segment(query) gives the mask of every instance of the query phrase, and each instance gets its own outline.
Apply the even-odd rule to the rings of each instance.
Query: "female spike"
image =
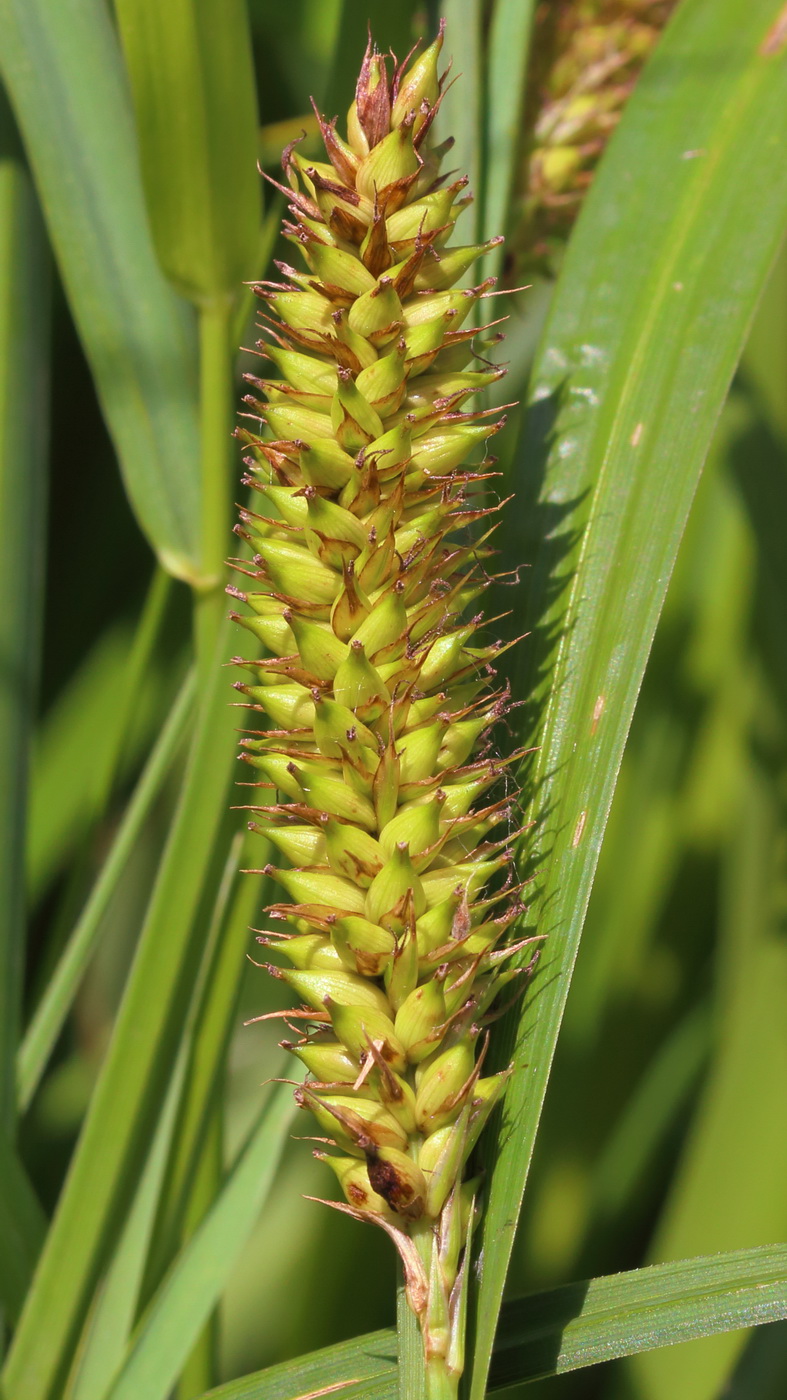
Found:
[[[507,826],[512,808],[503,765],[488,758],[489,732],[507,708],[507,692],[495,683],[495,645],[479,645],[476,601],[488,583],[490,525],[474,544],[467,528],[486,515],[484,446],[502,420],[466,409],[469,397],[501,377],[481,356],[494,341],[461,326],[490,284],[457,290],[454,284],[489,246],[451,247],[454,224],[467,200],[465,178],[446,185],[430,134],[445,82],[438,72],[443,26],[435,42],[406,66],[392,67],[369,41],[348,119],[346,140],[320,116],[327,160],[308,163],[291,146],[283,157],[292,195],[284,233],[305,263],[305,273],[282,263],[283,283],[259,285],[269,342],[258,343],[280,378],[249,378],[253,416],[267,425],[264,435],[238,429],[260,511],[244,510],[240,528],[254,555],[245,592],[230,590],[249,609],[242,621],[273,655],[249,664],[253,683],[238,685],[261,722],[243,741],[241,757],[258,770],[266,794],[253,822],[291,866],[269,869],[293,903],[274,907],[294,928],[274,946],[293,966],[279,971],[302,1004],[294,1017],[304,1036],[286,1044],[311,1075],[296,1096],[335,1145],[328,1159],[347,1201],[338,1208],[385,1228],[401,1252],[410,1302],[421,1323],[431,1400],[454,1396],[462,1368],[467,1255],[479,1183],[464,1178],[468,1158],[504,1086],[506,1074],[483,1074],[487,1025],[499,990],[525,978],[509,960],[508,931],[520,908]]]

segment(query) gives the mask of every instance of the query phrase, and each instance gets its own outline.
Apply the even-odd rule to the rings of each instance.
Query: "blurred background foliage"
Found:
[[[787,941],[787,733],[787,551],[787,262],[783,255],[771,277],[716,435],[670,587],[623,762],[557,1053],[510,1275],[513,1293],[653,1262],[777,1241],[787,1232]],[[21,198],[29,297],[20,356],[33,392],[29,422],[16,430],[31,473],[4,558],[3,595],[17,604],[24,645],[3,633],[5,655],[25,655],[27,712],[34,715],[26,845],[27,944],[22,1021],[29,1027],[75,928],[88,919],[86,952],[72,973],[76,994],[50,1049],[23,1063],[18,1149],[43,1212],[53,1210],[104,1058],[176,803],[193,712],[187,678],[192,652],[189,590],[157,567],[116,467],[117,427],[103,410],[74,306],[47,244],[10,111],[2,109],[2,214],[10,219]],[[508,377],[498,398],[520,399],[573,217],[637,74],[672,5],[567,4],[538,8],[526,135],[512,95],[510,189],[480,178],[467,75],[487,44],[499,8],[523,34],[511,61],[525,73],[528,7],[448,2],[449,46],[465,79],[448,95],[443,125],[458,132],[457,167],[476,170],[478,229],[510,234],[503,280],[533,284],[508,307]],[[326,1187],[305,1143],[287,1142],[281,1171],[223,1291],[217,1342],[181,1384],[181,1394],[393,1321],[394,1261],[386,1240],[302,1199]],[[379,46],[403,53],[436,22],[432,6],[376,0],[248,0],[260,161],[274,174],[281,145],[306,131],[306,150],[317,149],[310,96],[330,115],[346,107],[365,43],[367,17]],[[261,878],[234,879],[239,865],[261,862],[240,844],[237,817],[223,819],[199,916],[214,928],[213,971],[234,981],[224,1000],[230,1040],[211,1103],[222,1107],[198,1133],[204,1179],[230,1161],[258,1118],[262,1081],[282,1072],[275,1023],[241,1024],[277,1007],[281,987],[243,959],[261,902]],[[733,1333],[546,1382],[550,1394],[580,1400],[712,1400],[783,1395],[787,1390],[787,1334],[782,1323],[762,1334]],[[128,819],[128,806],[179,693],[181,710],[107,898],[91,906],[104,860]],[[231,286],[264,273],[282,201],[266,188],[261,236],[253,187],[246,244],[215,276]],[[199,1183],[186,1166],[159,1208],[185,1239],[201,1215]],[[253,341],[247,301],[225,297],[220,335]],[[521,413],[514,409],[500,446],[501,463],[516,478]],[[557,79],[547,60],[558,10],[569,30]],[[3,711],[9,771],[25,752],[26,736]],[[134,79],[135,12],[145,7],[117,3]],[[140,1296],[149,1297],[172,1255],[149,1256]],[[18,797],[5,852],[20,854]],[[243,354],[223,392],[237,402]],[[216,288],[190,289],[202,310]],[[176,1183],[189,1178],[185,1219]],[[579,78],[584,105],[568,111]],[[191,340],[195,315],[179,302]],[[85,1382],[78,1399],[104,1393]],[[169,238],[165,214],[155,243]]]

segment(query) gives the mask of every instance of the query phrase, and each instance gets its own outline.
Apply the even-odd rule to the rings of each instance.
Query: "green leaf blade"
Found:
[[[229,1382],[209,1392],[210,1400],[292,1400],[325,1386],[346,1387],[337,1392],[349,1400],[394,1400],[397,1395],[396,1335],[392,1329],[386,1329],[333,1346]]]
[[[2,70],[20,125],[62,277],[117,453],[129,498],[142,527],[169,573],[191,579],[198,568],[198,487],[197,371],[193,322],[187,308],[171,291],[155,259],[142,193],[130,105],[115,36],[106,6],[98,0],[1,0]]]
[[[261,213],[260,181],[257,172],[257,106],[246,0],[174,0],[163,7],[154,0],[118,0],[115,7],[135,103],[142,170],[153,231],[162,267],[187,297],[236,297],[243,281],[253,277]]]
[[[295,1108],[290,1084],[282,1084],[266,1104],[258,1124],[206,1217],[176,1260],[144,1319],[121,1371],[109,1393],[108,1400],[133,1400],[143,1394],[150,1400],[165,1400],[221,1293],[236,1256],[249,1233],[271,1185]]]
[[[787,1312],[787,1244],[685,1260],[575,1284],[512,1302],[503,1309],[500,1338],[491,1368],[491,1387],[495,1390],[701,1337],[751,1325],[781,1320]]]
[[[526,622],[536,627],[536,641],[525,646],[529,683],[514,690],[546,706],[527,738],[540,746],[531,773],[539,881],[531,906],[539,931],[548,935],[538,981],[524,1011],[485,1217],[473,1398],[481,1398],[516,1220],[594,871],[624,743],[664,594],[705,453],[750,320],[787,219],[787,182],[777,152],[785,137],[784,56],[758,52],[778,7],[762,0],[742,16],[738,4],[690,0],[675,18],[644,75],[601,169],[574,237],[534,373],[525,459],[539,463],[549,442],[542,486],[534,487],[533,536],[518,541],[518,558],[533,562]]]
[[[787,1243],[686,1260],[572,1284],[510,1301],[504,1308],[492,1366],[490,1393],[653,1348],[666,1347],[693,1338],[783,1319],[787,1314]],[[210,1400],[294,1400],[321,1385],[334,1385],[353,1400],[387,1400],[396,1395],[396,1332],[388,1330],[357,1338],[225,1384],[210,1392]]]
[[[31,738],[39,668],[45,528],[45,455],[48,419],[50,290],[51,268],[40,212],[4,97],[0,96],[0,595],[4,599],[0,617],[0,820],[0,1131],[14,1141],[16,1117],[13,1090],[13,1065],[20,1031],[25,935],[24,844],[29,805]]]
[[[13,1321],[18,1319],[46,1233],[46,1219],[23,1166],[15,1150],[10,1146],[4,1133],[0,1133],[0,1303]]]
[[[227,625],[222,632],[208,693],[204,697],[178,807],[169,835],[112,1038],[27,1302],[2,1376],[8,1388],[37,1400],[58,1395],[73,1356],[94,1288],[117,1236],[132,1188],[145,1157],[164,1089],[174,1068],[199,967],[201,929],[196,918],[206,872],[226,805],[235,738],[226,700],[226,675],[221,664],[227,653]]]
[[[17,1091],[22,1111],[28,1107],[70,1009],[95,946],[110,900],[166,776],[183,741],[183,736],[194,702],[194,675],[191,671],[184,682],[138,782],[98,877],[32,1017],[17,1055]]]
[[[486,173],[483,216],[483,239],[490,239],[508,231],[509,207],[519,154],[520,133],[525,101],[526,80],[534,9],[533,0],[496,0],[490,23],[485,135]],[[497,275],[502,264],[503,250],[502,245],[489,252],[483,262],[483,276]]]

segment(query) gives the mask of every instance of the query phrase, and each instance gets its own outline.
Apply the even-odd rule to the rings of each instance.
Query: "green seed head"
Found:
[[[474,603],[487,585],[496,502],[487,492],[487,443],[502,423],[468,407],[471,396],[501,376],[484,361],[474,368],[475,331],[464,327],[492,282],[460,290],[455,285],[491,245],[455,246],[449,241],[467,199],[465,178],[444,183],[429,134],[445,81],[438,71],[443,29],[433,44],[405,68],[393,67],[369,42],[344,137],[320,118],[328,161],[309,163],[291,148],[283,159],[292,194],[284,234],[302,255],[303,271],[279,263],[284,281],[257,287],[266,312],[259,349],[272,365],[272,378],[249,377],[252,412],[264,431],[238,430],[256,509],[243,509],[238,530],[252,556],[241,563],[246,591],[230,590],[248,613],[237,618],[270,652],[263,660],[240,662],[252,675],[237,684],[254,717],[241,754],[279,798],[253,810],[252,826],[283,856],[282,867],[265,867],[293,903],[273,907],[295,932],[263,937],[290,965],[273,969],[301,1004],[302,1041],[287,1045],[310,1075],[295,1096],[339,1152],[327,1159],[352,1210],[389,1227],[412,1264],[410,1233],[433,1252],[409,1292],[423,1327],[427,1353],[455,1383],[461,1368],[460,1299],[471,1210],[460,1188],[467,1158],[504,1085],[505,1076],[480,1077],[481,1032],[498,992],[513,975],[503,942],[519,908],[507,834],[512,799],[502,790],[506,765],[483,754],[509,702],[495,674],[496,639],[482,636]]]
[[[549,271],[555,249],[570,231],[589,188],[596,167],[649,54],[678,0],[572,0],[560,5],[537,7],[528,81],[531,105],[524,118],[526,163],[522,175],[523,196],[514,253],[517,275],[525,275],[535,266]]]

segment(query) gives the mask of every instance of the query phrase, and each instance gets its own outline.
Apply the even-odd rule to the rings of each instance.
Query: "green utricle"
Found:
[[[490,463],[482,454],[500,423],[467,409],[467,399],[501,373],[474,368],[485,334],[462,326],[490,284],[458,290],[453,285],[490,246],[444,247],[466,200],[466,181],[440,182],[440,149],[430,149],[429,133],[444,81],[437,73],[443,33],[403,74],[369,45],[348,119],[348,140],[321,120],[328,161],[309,164],[292,148],[283,159],[292,190],[284,232],[307,270],[279,263],[284,281],[256,287],[266,307],[259,350],[278,378],[250,377],[249,405],[262,433],[238,429],[258,507],[243,510],[236,531],[252,549],[231,595],[249,606],[241,620],[273,655],[242,666],[252,676],[236,683],[259,718],[243,740],[242,757],[256,770],[263,799],[251,823],[290,864],[270,870],[290,900],[274,907],[279,926],[261,939],[293,965],[274,969],[300,1000],[297,1043],[285,1042],[310,1071],[298,1098],[336,1147],[329,1160],[351,1213],[384,1226],[403,1254],[411,1304],[419,1316],[434,1396],[454,1392],[462,1357],[463,1254],[475,1206],[473,1184],[463,1183],[467,1159],[506,1078],[482,1075],[487,1020],[499,989],[514,996],[518,982],[506,956],[517,891],[508,839],[513,805],[501,790],[505,766],[489,756],[490,731],[507,710],[507,692],[496,676],[494,638],[480,638],[470,606],[486,588],[492,506],[481,496]],[[481,516],[491,515],[481,542],[468,533]]]

